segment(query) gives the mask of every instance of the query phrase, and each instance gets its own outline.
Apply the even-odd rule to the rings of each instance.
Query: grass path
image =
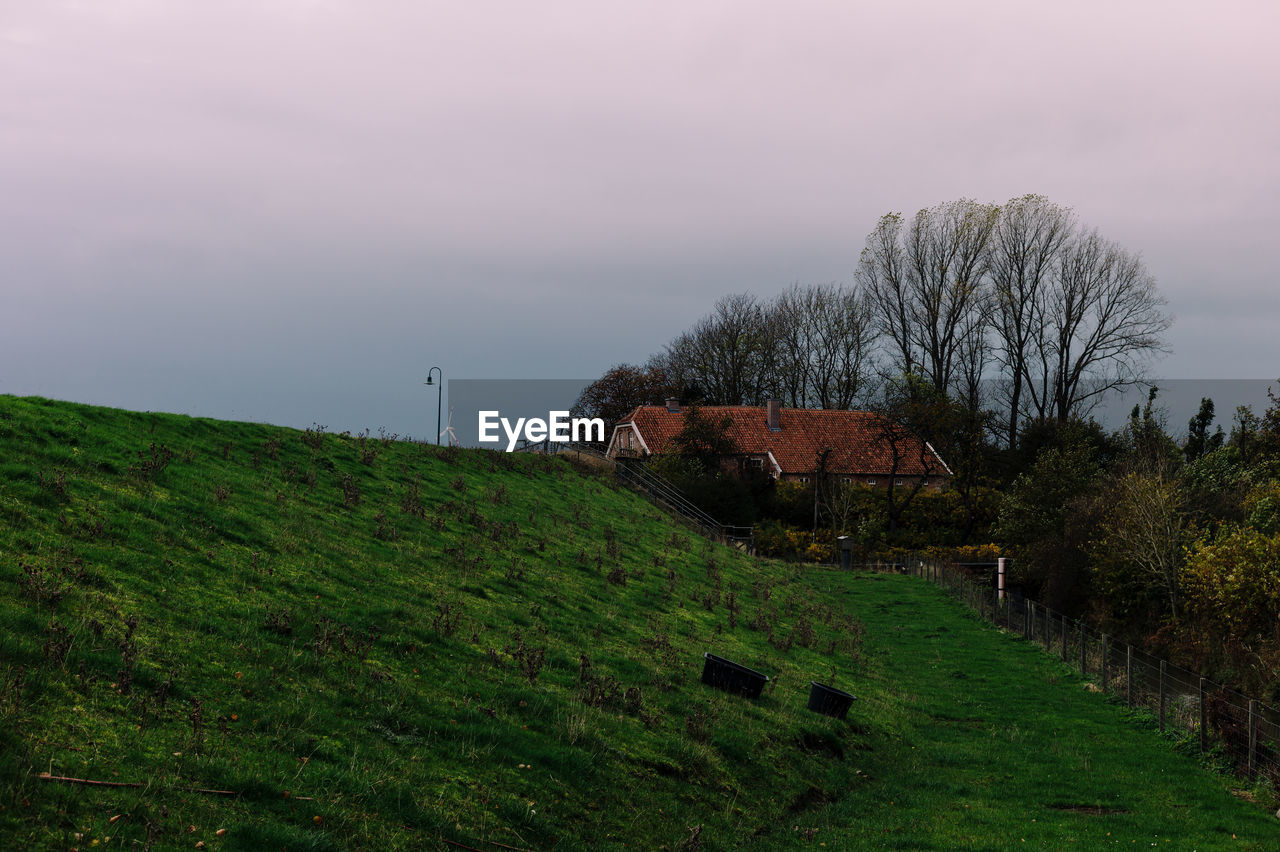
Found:
[[[866,621],[875,668],[864,692],[872,705],[859,708],[887,744],[867,763],[874,782],[828,810],[822,833],[833,848],[961,849],[1151,847],[1174,849],[1280,849],[1280,821],[1258,806],[1246,806],[1229,791],[1242,787],[1237,781],[1204,771],[1196,758],[1182,753],[1146,719],[1086,689],[1079,675],[1038,648],[973,617],[959,604],[919,578],[861,575],[852,580],[829,575],[822,584],[843,589],[848,606]]]

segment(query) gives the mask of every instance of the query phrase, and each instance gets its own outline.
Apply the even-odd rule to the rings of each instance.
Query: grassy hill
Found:
[[[46,849],[660,849],[812,848],[987,849],[1156,845],[1168,849],[1280,849],[1280,827],[1267,794],[1206,771],[1045,654],[971,618],[934,588],[914,578],[843,573],[752,559],[683,530],[643,500],[559,459],[440,449],[376,436],[349,436],[0,396],[0,789],[0,847]],[[759,701],[733,697],[698,683],[705,650],[739,661],[773,676]],[[847,720],[828,719],[804,708],[810,679],[833,683],[860,696]]]

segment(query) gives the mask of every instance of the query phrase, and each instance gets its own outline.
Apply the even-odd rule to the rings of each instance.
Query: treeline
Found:
[[[990,432],[1007,446],[1016,446],[1025,422],[1050,419],[1062,422],[1085,413],[1106,391],[1136,383],[1150,357],[1163,349],[1162,335],[1171,323],[1154,280],[1138,256],[1079,224],[1071,210],[1030,194],[999,205],[960,199],[920,211],[908,218],[894,212],[882,217],[867,238],[850,284],[795,284],[769,300],[746,294],[729,295],[642,366],[622,365],[622,374],[601,379],[613,387],[592,389],[584,400],[593,413],[623,415],[625,403],[656,402],[655,392],[710,404],[759,404],[773,396],[788,406],[842,409],[871,406],[886,379],[913,375],[967,410],[995,413]],[[642,399],[626,390],[651,393]]]
[[[1270,407],[1260,416],[1245,406],[1236,411],[1229,434],[1214,426],[1214,403],[1205,399],[1180,443],[1167,430],[1153,393],[1146,407],[1134,411],[1124,429],[1109,435],[1095,424],[1072,421],[1043,446],[1002,493],[993,532],[1004,554],[1015,557],[1015,576],[1039,598],[1057,609],[1091,616],[1105,628],[1272,703],[1280,703],[1280,399],[1272,395]]]

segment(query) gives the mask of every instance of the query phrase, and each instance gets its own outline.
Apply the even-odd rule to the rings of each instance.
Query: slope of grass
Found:
[[[0,397],[0,752],[0,840],[19,848],[391,849],[396,848],[562,849],[787,847],[944,849],[1153,843],[1171,848],[1277,849],[1277,822],[1260,807],[1231,796],[1227,779],[1204,772],[1044,655],[970,618],[933,588],[913,578],[843,574],[751,559],[686,532],[641,499],[556,459],[442,449],[397,441]],[[704,650],[737,660],[773,676],[761,699],[748,702],[699,684]],[[804,709],[810,679],[826,680],[860,695],[847,721],[827,720]],[[93,786],[45,779],[42,774],[131,786]]]

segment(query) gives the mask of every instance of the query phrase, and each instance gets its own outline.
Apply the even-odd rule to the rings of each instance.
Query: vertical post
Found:
[[[1101,675],[1102,687],[1104,694],[1108,691],[1109,684],[1108,637],[1106,633],[1102,634],[1101,649]]]
[[[1126,702],[1129,709],[1133,708],[1133,646],[1130,644],[1126,644]]]
[[[1031,640],[1031,615],[1034,604],[1029,600],[1024,600],[1024,616],[1023,621],[1024,639]]]
[[[1061,630],[1061,658],[1064,663],[1067,661],[1068,653],[1067,619],[1064,614],[1061,618],[1060,628]]]
[[[1159,671],[1159,726],[1162,733],[1165,731],[1166,724],[1165,720],[1166,714],[1166,672],[1167,666],[1166,661],[1161,660]]]
[[[1052,611],[1047,605],[1044,608],[1045,621],[1044,630],[1044,639],[1046,652],[1051,652],[1052,636]]]
[[[1254,777],[1256,772],[1257,726],[1256,700],[1250,699],[1248,705],[1248,770],[1250,777]]]
[[[1199,681],[1199,729],[1200,749],[1202,753],[1207,751],[1207,719],[1206,696],[1206,679],[1200,676]]]
[[[997,564],[997,596],[1000,601],[1004,601],[1006,586],[1006,570],[1007,560],[1003,557],[999,557]]]
[[[1085,632],[1083,619],[1078,621],[1078,634],[1080,661],[1080,671],[1083,676],[1087,674],[1087,660],[1086,653]]]

